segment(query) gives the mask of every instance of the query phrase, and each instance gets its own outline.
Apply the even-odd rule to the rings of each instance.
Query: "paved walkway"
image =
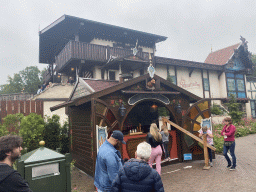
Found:
[[[204,161],[195,161],[180,163],[163,167],[162,170],[162,179],[164,186],[166,192],[202,192],[209,191],[216,192],[247,192],[251,191],[256,192],[256,134],[236,139],[236,149],[235,151],[237,159],[237,167],[235,171],[230,171],[226,167],[227,163],[223,155],[216,155],[216,159],[213,160],[213,167],[209,170],[203,170]],[[82,189],[78,191],[93,191],[93,180],[85,175],[81,173],[80,181],[87,183],[87,188],[83,187],[83,190],[77,183],[77,188]],[[72,186],[74,186],[74,182],[72,182]]]

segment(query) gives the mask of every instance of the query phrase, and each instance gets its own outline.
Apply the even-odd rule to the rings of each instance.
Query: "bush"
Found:
[[[45,146],[50,149],[55,150],[58,148],[61,148],[61,153],[64,154],[69,152],[69,141],[68,130],[69,130],[67,121],[66,121],[62,127],[60,123],[59,122],[60,118],[58,115],[54,115],[51,117],[46,117],[47,119],[47,121],[45,125],[44,136]]]
[[[218,105],[214,104],[213,105],[211,108],[211,113],[216,115],[220,115],[224,113],[223,112]]]
[[[45,147],[50,148],[48,149],[57,150],[55,149],[60,148],[60,138],[61,126],[59,122],[60,117],[58,115],[54,115],[51,117],[46,117],[47,119],[45,126],[44,135]]]
[[[229,110],[229,114],[231,117],[233,122],[236,123],[241,122],[242,117],[244,113],[240,111],[240,104],[236,102],[236,99],[234,95],[232,93],[230,97],[228,98],[230,99],[228,104],[227,102],[227,104]]]
[[[34,113],[29,114],[29,115],[24,117],[21,121],[20,130],[19,134],[22,136],[23,140],[23,146],[27,148],[27,152],[31,151],[38,148],[39,146],[39,141],[43,140],[43,133],[45,124],[43,119],[41,116]]]
[[[9,134],[17,134],[19,133],[21,120],[23,119],[24,115],[20,113],[16,113],[18,114],[11,114],[7,115],[4,119],[3,117],[3,124],[2,126],[3,128],[4,133],[5,131],[4,135]]]

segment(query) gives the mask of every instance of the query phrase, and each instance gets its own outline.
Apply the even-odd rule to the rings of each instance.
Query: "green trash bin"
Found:
[[[63,155],[53,150],[46,148],[42,145],[41,147],[37,149],[23,155],[19,159],[17,165],[17,170],[26,181],[28,181],[30,187],[33,192],[71,192],[71,184],[70,169],[71,155],[69,154]]]

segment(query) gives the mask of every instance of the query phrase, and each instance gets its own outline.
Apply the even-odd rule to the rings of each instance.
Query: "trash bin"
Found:
[[[44,142],[40,142],[41,146],[37,149],[23,155],[19,159],[17,165],[17,170],[26,181],[28,181],[30,187],[33,192],[71,192],[71,184],[70,169],[71,155],[69,154],[63,155],[53,150],[44,147]]]

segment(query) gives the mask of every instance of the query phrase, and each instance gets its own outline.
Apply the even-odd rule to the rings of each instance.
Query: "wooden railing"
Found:
[[[56,57],[55,62],[56,66],[55,70],[58,72],[72,59],[78,59],[96,61],[106,62],[109,60],[110,56],[119,57],[123,57],[132,54],[132,50],[128,49],[120,48],[114,48],[112,47],[99,45],[76,41],[69,41],[63,49]],[[139,51],[136,56],[138,56],[145,60],[149,60],[149,53]]]

